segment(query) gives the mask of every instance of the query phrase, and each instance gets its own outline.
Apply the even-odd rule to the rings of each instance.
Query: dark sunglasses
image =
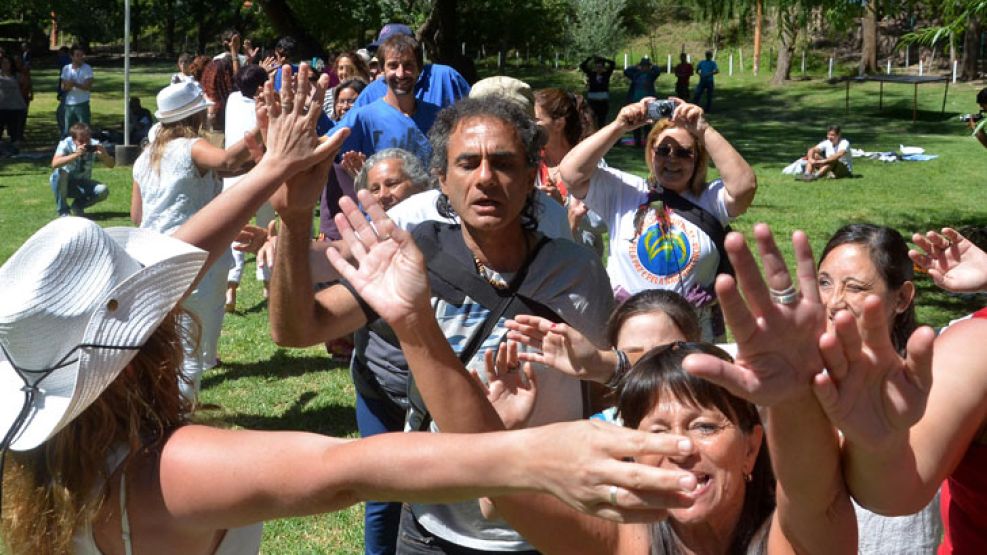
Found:
[[[695,155],[692,149],[685,148],[681,147],[673,148],[669,146],[658,146],[653,149],[654,155],[664,158],[668,158],[674,153],[675,157],[682,159],[692,159]]]

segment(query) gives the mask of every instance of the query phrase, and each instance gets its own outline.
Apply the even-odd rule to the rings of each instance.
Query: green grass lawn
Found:
[[[850,114],[844,112],[844,86],[826,84],[820,79],[793,82],[780,89],[767,86],[767,75],[757,79],[747,74],[728,77],[725,70],[717,79],[717,97],[709,119],[755,167],[760,185],[754,205],[733,227],[745,233],[758,221],[768,222],[780,236],[801,228],[808,233],[818,253],[829,234],[847,222],[867,221],[892,226],[906,234],[944,226],[984,226],[987,222],[987,191],[978,165],[987,155],[954,116],[977,109],[973,99],[979,87],[965,84],[951,86],[945,114],[940,114],[942,85],[925,86],[919,90],[919,121],[911,123],[911,86],[885,86],[885,112],[877,111],[877,84],[853,85]],[[201,416],[231,426],[268,429],[307,430],[342,436],[356,436],[352,386],[344,363],[326,356],[324,349],[288,350],[275,347],[268,336],[265,305],[256,282],[245,277],[236,314],[227,317],[219,349],[224,366],[204,376],[202,401],[213,407]],[[36,101],[32,104],[27,133],[33,148],[49,147],[40,161],[0,160],[0,261],[6,260],[27,237],[54,217],[53,199],[48,184],[50,150],[56,142],[54,120],[54,70],[35,70]],[[887,164],[856,159],[854,179],[799,183],[779,171],[824,136],[829,123],[839,123],[855,147],[871,151],[895,151],[899,144],[923,147],[940,157],[932,162]],[[362,553],[362,508],[356,507],[331,515],[275,521],[266,525],[263,549],[265,553]],[[122,128],[122,70],[97,63],[92,107],[96,127]],[[130,168],[98,169],[93,177],[110,185],[110,199],[88,211],[90,217],[105,226],[129,225]],[[937,326],[980,306],[985,300],[941,294],[926,278],[919,278],[919,319]],[[172,65],[161,63],[136,66],[131,88],[153,112],[155,92],[165,85]],[[506,72],[527,79],[534,87],[565,86],[582,90],[578,73],[508,67]],[[641,174],[645,172],[641,150],[618,146],[606,157],[610,165]],[[659,93],[668,94],[674,86],[665,74],[658,80]],[[615,86],[614,99],[623,98],[624,90]],[[791,246],[782,244],[787,256]]]

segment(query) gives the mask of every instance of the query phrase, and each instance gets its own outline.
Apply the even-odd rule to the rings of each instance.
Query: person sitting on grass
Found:
[[[827,176],[834,178],[850,177],[852,173],[852,164],[849,141],[842,137],[841,130],[838,125],[831,125],[827,132],[827,138],[808,150],[806,156],[807,162],[802,179],[811,180]]]
[[[115,159],[109,155],[105,148],[92,138],[92,132],[88,123],[76,122],[69,129],[69,135],[58,144],[51,163],[53,171],[50,177],[50,186],[55,197],[56,209],[59,217],[71,215],[84,216],[84,209],[106,199],[109,192],[107,186],[92,179],[92,171],[94,160],[98,158],[107,168],[115,167]],[[76,199],[70,208],[68,198]]]

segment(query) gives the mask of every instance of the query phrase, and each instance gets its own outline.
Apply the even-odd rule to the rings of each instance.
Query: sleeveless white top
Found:
[[[171,140],[165,145],[158,172],[152,168],[150,162],[151,147],[146,148],[135,163],[133,169],[133,177],[140,187],[143,207],[141,227],[170,235],[194,214],[222,192],[222,183],[213,170],[201,175],[193,162],[191,152],[193,144],[201,138]]]

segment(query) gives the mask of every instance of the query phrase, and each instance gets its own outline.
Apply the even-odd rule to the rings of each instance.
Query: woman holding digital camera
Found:
[[[731,271],[722,248],[728,222],[745,212],[752,202],[756,191],[756,178],[753,170],[734,147],[706,121],[701,107],[671,98],[675,106],[672,116],[657,120],[647,139],[644,153],[650,176],[646,179],[609,167],[598,167],[598,163],[625,133],[650,123],[649,106],[659,101],[649,97],[623,108],[615,120],[574,147],[560,164],[560,178],[569,185],[569,191],[606,220],[610,234],[608,272],[618,300],[646,289],[670,289],[682,294],[698,309],[704,341],[723,341],[725,329],[712,285],[717,274]],[[707,183],[707,167],[711,159],[719,171],[721,177]]]

